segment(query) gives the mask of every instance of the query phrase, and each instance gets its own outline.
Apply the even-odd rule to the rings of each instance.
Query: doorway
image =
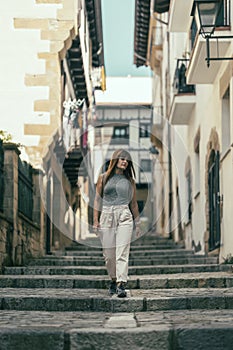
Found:
[[[220,237],[221,233],[220,228],[220,201],[219,168],[219,162],[220,156],[218,151],[212,150],[210,155],[208,167],[208,186],[209,208],[209,251],[212,251],[220,246]]]

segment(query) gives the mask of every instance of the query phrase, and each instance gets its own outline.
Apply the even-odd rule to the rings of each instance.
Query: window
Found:
[[[129,130],[128,126],[117,126],[119,127],[114,127],[113,138],[129,138]]]
[[[146,137],[150,137],[150,124],[142,124],[141,123],[140,128],[139,136],[144,138]]]
[[[222,7],[221,5],[220,10],[217,17],[216,22],[216,27],[229,26],[230,24],[230,0],[223,0],[222,3]]]
[[[149,159],[142,159],[140,163],[141,172],[142,171],[147,172],[151,172],[152,168],[151,167],[151,160]]]
[[[222,154],[223,154],[229,149],[230,145],[230,91],[229,86],[222,99]]]
[[[197,24],[194,16],[192,22],[191,27],[191,31],[190,35],[191,41],[191,50],[194,46],[194,44],[197,32]]]

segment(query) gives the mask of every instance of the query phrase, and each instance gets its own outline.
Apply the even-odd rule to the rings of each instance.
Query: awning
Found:
[[[90,35],[92,42],[92,63],[93,67],[99,67],[104,65],[104,52],[103,43],[102,22],[102,17],[101,0],[86,0],[85,2],[87,11],[89,30]]]
[[[79,36],[78,36],[73,40],[71,48],[67,51],[67,53],[66,57],[68,64],[69,70],[71,75],[74,89],[77,101],[79,99],[85,99],[88,106],[88,104],[89,104],[86,85],[84,69]]]
[[[134,43],[134,62],[138,68],[140,66],[146,65],[147,59],[147,55],[148,35],[149,31],[150,13],[150,0],[136,0],[135,5],[135,23],[134,38],[135,36]]]
[[[134,42],[134,62],[137,67],[147,65],[147,57],[148,41],[150,18],[151,0],[136,0],[135,5],[135,19]],[[161,13],[167,12],[169,10],[170,0],[154,0],[154,12]]]

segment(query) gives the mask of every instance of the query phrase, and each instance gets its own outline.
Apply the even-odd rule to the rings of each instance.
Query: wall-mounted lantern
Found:
[[[214,32],[216,27],[217,21],[218,16],[224,4],[224,0],[194,0],[194,5],[192,13],[193,16],[195,10],[197,10],[198,15],[200,24],[200,33],[206,40],[206,49],[207,55],[206,59],[208,68],[210,65],[210,61],[231,60],[233,59],[233,57],[210,57],[210,48],[209,41],[212,39],[216,40],[218,45],[218,39],[226,39],[233,38],[233,36],[214,36]]]
[[[215,29],[217,17],[221,7],[222,1],[220,0],[195,0],[195,5],[197,9],[200,22],[200,32],[205,38],[213,34]]]

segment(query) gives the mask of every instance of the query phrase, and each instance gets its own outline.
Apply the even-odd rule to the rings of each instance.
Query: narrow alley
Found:
[[[230,0],[11,0],[0,2],[0,40],[2,69],[0,89],[0,350],[186,350],[233,350],[233,342],[233,69],[233,7]]]

